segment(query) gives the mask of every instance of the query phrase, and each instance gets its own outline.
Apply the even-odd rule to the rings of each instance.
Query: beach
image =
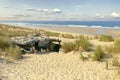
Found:
[[[120,0],[0,0],[0,80],[120,80]]]
[[[82,34],[93,35],[103,35],[106,34],[104,35],[118,36],[120,35],[120,29],[116,29],[104,28],[99,28],[85,27],[60,27],[62,26],[56,27],[46,27],[38,26],[40,27],[35,27],[41,29],[45,30],[43,29],[48,30],[54,31],[65,32],[78,34]]]
[[[53,53],[36,54],[29,54],[24,55],[24,59],[22,60],[17,61],[13,63],[7,63],[9,64],[1,63],[0,64],[0,69],[2,66],[2,72],[0,72],[1,74],[2,80],[119,80],[119,78],[117,78],[117,71],[115,67],[110,67],[109,69],[111,70],[106,70],[105,64],[104,62],[88,61],[83,62],[85,61],[80,60],[80,55],[78,54],[68,53],[68,54],[52,52]]]
[[[94,61],[90,59],[83,61],[80,57],[80,52],[73,53],[75,52],[64,53],[61,49],[59,53],[55,52],[41,52],[39,55],[38,53],[28,54],[23,55],[23,58],[18,60],[12,61],[14,62],[6,63],[1,57],[0,64],[0,79],[3,80],[119,80],[120,78],[120,77],[118,74],[118,67],[112,66],[112,58],[110,58],[108,59],[109,63],[109,67],[107,71],[106,66],[106,65],[105,61],[102,62],[98,61]],[[54,32],[65,34],[70,34],[75,35],[84,34],[88,36],[94,36],[99,34],[95,34],[100,30],[97,28],[80,28],[74,27],[76,28],[68,27],[56,27],[58,28],[50,27],[38,27],[40,28],[35,28],[36,30],[39,29]],[[94,39],[89,40],[91,44],[94,48],[99,45],[103,47],[105,46],[109,46],[114,44],[114,42],[102,42],[97,39],[92,38]],[[52,38],[59,39],[62,41],[62,45],[65,42],[72,42],[76,40],[74,39],[69,39],[61,37],[50,37]],[[106,33],[110,34],[113,32],[117,37],[120,33],[119,32],[119,30],[109,29],[105,29]],[[91,52],[83,51],[82,54],[87,57],[89,54],[93,54],[93,52]],[[120,60],[120,55],[118,55],[119,58]],[[18,31],[20,30],[18,29],[17,29]],[[102,28],[101,30],[103,30]]]

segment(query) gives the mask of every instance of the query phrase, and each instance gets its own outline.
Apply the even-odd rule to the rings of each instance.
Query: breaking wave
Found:
[[[18,26],[22,26],[26,27],[24,26],[29,27],[82,27],[95,28],[101,28],[114,29],[120,29],[120,26],[118,26],[114,25],[116,26],[111,25],[113,26],[107,25],[109,26],[105,25],[107,26],[100,25],[96,25],[96,24],[94,25],[84,24],[85,25],[81,24],[83,25],[79,24],[77,24],[71,23],[73,24],[66,22],[68,23],[60,23],[62,24],[58,23],[60,24],[52,22],[51,24],[48,20],[48,24],[47,22],[45,23],[40,22],[40,24],[37,20],[37,22],[33,21],[35,22],[27,21],[6,21],[8,22],[3,21],[1,22],[0,23],[2,24],[6,24]],[[56,21],[55,20],[55,22],[56,22]]]

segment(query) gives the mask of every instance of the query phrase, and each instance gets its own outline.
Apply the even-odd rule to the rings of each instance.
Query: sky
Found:
[[[0,0],[0,20],[48,20],[46,21],[53,20],[68,20],[77,21],[75,20],[84,21],[120,21],[120,0]]]

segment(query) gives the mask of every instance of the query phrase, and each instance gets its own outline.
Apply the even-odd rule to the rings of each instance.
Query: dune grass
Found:
[[[0,49],[3,50],[6,48],[8,48],[11,44],[10,39],[11,38],[7,37],[0,36]]]
[[[74,39],[75,37],[71,34],[62,34],[62,37],[65,38],[70,39]]]
[[[101,35],[99,41],[109,42],[114,41],[113,37],[109,35]]]
[[[8,36],[8,32],[7,34],[5,31],[0,31],[0,36],[5,36],[3,37]]]
[[[120,54],[120,40],[116,40],[114,44],[114,45],[109,46],[105,46],[105,50],[109,53]]]
[[[62,48],[63,49],[65,53],[72,51],[81,51],[79,50],[84,51],[88,51],[90,46],[90,44],[88,40],[83,36],[84,37],[82,37],[79,39],[73,42],[67,42],[63,43]]]
[[[62,48],[64,51],[66,53],[74,50],[75,44],[72,42],[64,42],[62,46]]]
[[[43,31],[45,35],[57,37],[59,37],[60,33],[47,31]]]
[[[16,37],[23,36],[24,36],[36,33],[36,31],[32,29],[20,27],[7,25],[1,24],[0,25],[0,36]]]
[[[11,46],[7,48],[6,48],[5,52],[5,56],[8,58],[15,60],[20,59],[21,58],[21,54],[19,49],[20,48],[16,46],[16,47]]]
[[[86,36],[80,36],[80,38],[79,39],[75,41],[75,50],[77,50],[77,51],[81,49],[81,50],[88,51],[90,46],[90,44],[87,38],[84,37]]]
[[[102,46],[97,46],[94,53],[94,60],[98,60],[98,61],[104,58],[105,54],[101,47]]]

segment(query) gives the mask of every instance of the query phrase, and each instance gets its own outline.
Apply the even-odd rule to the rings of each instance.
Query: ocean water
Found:
[[[51,26],[58,27],[85,27],[100,28],[107,28],[116,29],[120,29],[120,21],[0,21],[0,23],[5,24],[9,24],[21,26],[26,26],[39,27],[39,26],[46,27],[53,27]]]

